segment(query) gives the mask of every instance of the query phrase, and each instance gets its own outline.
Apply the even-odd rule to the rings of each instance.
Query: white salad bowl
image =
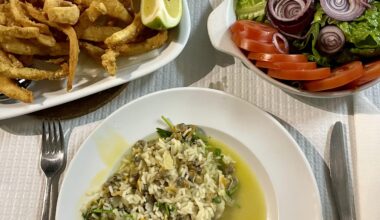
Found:
[[[229,29],[232,24],[236,21],[235,6],[236,0],[225,0],[209,15],[208,22],[208,33],[212,44],[216,49],[239,59],[246,67],[265,80],[270,83],[286,92],[293,94],[302,96],[306,97],[321,98],[334,98],[348,96],[368,88],[380,82],[380,78],[364,85],[354,90],[329,91],[327,92],[311,92],[299,89],[285,84],[269,76],[265,73],[256,67],[242,52],[234,43],[231,38],[231,34]]]

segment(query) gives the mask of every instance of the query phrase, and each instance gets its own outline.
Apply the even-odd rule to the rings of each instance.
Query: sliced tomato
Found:
[[[349,63],[337,68],[333,70],[331,76],[327,78],[304,83],[303,86],[306,90],[313,91],[323,91],[332,89],[340,87],[345,85],[359,78],[363,75],[364,71],[363,64],[359,61],[355,61],[350,63]]]
[[[268,71],[268,75],[274,78],[286,80],[314,80],[323,79],[328,77],[332,74],[330,68],[317,68],[319,69],[301,70],[287,70],[269,69]]]
[[[281,54],[261,53],[256,53],[252,52],[248,54],[248,58],[252,60],[262,61],[273,62],[307,62],[307,56],[302,54]]]
[[[257,33],[252,33],[252,31],[248,31],[244,30],[243,31],[235,32],[231,33],[234,35],[238,35],[242,38],[245,38],[261,42],[272,43],[273,39],[273,34],[271,33],[264,32],[257,30]]]
[[[272,42],[273,37],[274,33],[275,33],[279,32],[274,28],[268,25],[257,22],[246,20],[239,20],[234,23],[231,27],[231,32],[234,34],[238,34],[242,37],[262,42],[266,42],[268,43]]]
[[[259,34],[269,35],[273,36],[273,34],[278,32],[278,30],[266,24],[249,20],[238,20],[232,25],[230,29],[232,33],[243,31],[246,31],[250,33],[250,35],[254,35]]]
[[[354,81],[349,84],[349,87],[354,88],[362,85],[367,83],[380,77],[380,61],[376,61],[365,65],[364,68],[364,74],[358,79]]]
[[[267,43],[249,39],[247,38],[242,37],[238,34],[234,33],[233,35],[232,33],[232,39],[239,48],[246,50],[250,52],[263,53],[280,53],[280,51],[275,47],[273,43]],[[284,51],[288,52],[288,50],[283,43],[278,44]]]
[[[317,66],[316,62],[271,62],[261,61],[257,61],[255,65],[260,68],[274,69],[291,70],[299,70],[312,69],[316,69],[317,67]]]

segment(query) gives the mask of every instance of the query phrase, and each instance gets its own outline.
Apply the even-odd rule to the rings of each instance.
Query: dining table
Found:
[[[380,83],[357,94],[340,98],[309,98],[287,93],[269,83],[247,68],[238,60],[213,48],[208,35],[207,26],[208,16],[222,0],[188,1],[191,18],[191,33],[188,43],[180,55],[173,61],[152,73],[122,86],[118,94],[97,108],[80,115],[62,120],[67,150],[67,166],[86,138],[105,118],[122,106],[140,97],[153,92],[178,87],[200,87],[221,90],[247,101],[272,115],[291,135],[296,141],[310,164],[318,186],[322,205],[323,219],[338,219],[337,211],[333,196],[329,168],[330,135],[335,122],[340,121],[345,125],[349,144],[355,200],[358,219],[369,220],[380,219],[380,210],[378,206],[380,200]],[[0,121],[0,219],[41,219],[41,216],[45,177],[40,168],[40,161],[42,122],[44,113],[25,115]],[[77,109],[85,109],[89,107],[85,104],[76,106]]]

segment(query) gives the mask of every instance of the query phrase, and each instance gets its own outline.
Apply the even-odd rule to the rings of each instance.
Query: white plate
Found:
[[[117,86],[151,73],[172,61],[178,56],[185,46],[188,40],[191,28],[190,17],[187,1],[183,0],[183,10],[181,22],[178,27],[170,31],[170,43],[161,51],[159,55],[153,58],[137,63],[126,58],[119,58],[118,63],[119,68],[116,77],[107,76],[103,68],[90,58],[81,54],[76,73],[76,76],[72,92],[67,92],[65,88],[65,81],[45,81],[35,82],[29,87],[34,93],[35,99],[32,104],[27,104],[19,102],[14,104],[0,104],[0,120],[17,116],[33,112],[51,107],[81,98],[112,87]]]
[[[321,203],[315,179],[308,163],[296,143],[281,125],[268,114],[246,102],[220,91],[196,88],[179,88],[154,93],[138,99],[124,106],[114,113],[99,126],[86,140],[69,166],[63,182],[58,201],[56,220],[77,219],[86,194],[91,187],[99,186],[105,180],[106,176],[99,177],[99,172],[111,172],[110,164],[114,164],[119,158],[114,158],[113,163],[104,163],[103,157],[114,154],[123,145],[119,143],[121,139],[127,140],[129,144],[155,133],[155,128],[165,126],[159,118],[163,115],[169,117],[173,122],[194,124],[202,127],[210,135],[232,147],[249,165],[254,172],[263,190],[266,202],[268,219],[295,220],[318,220],[322,219]],[[93,178],[98,179],[94,185]]]
[[[232,24],[236,21],[235,8],[235,0],[224,0],[210,15],[208,19],[208,31],[211,42],[214,47],[218,50],[225,53],[235,57],[239,59],[247,68],[251,70],[265,80],[274,85],[285,91],[290,93],[307,97],[322,98],[330,98],[341,97],[353,94],[368,88],[380,82],[380,78],[364,85],[354,91],[350,90],[346,90],[330,92],[310,92],[303,90],[298,89],[285,84],[275,79],[270,77],[266,74],[257,68],[241,51],[234,43],[231,39],[231,35],[229,29]]]

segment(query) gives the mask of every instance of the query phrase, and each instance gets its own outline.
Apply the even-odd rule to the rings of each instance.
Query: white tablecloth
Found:
[[[244,99],[274,115],[295,138],[308,159],[316,177],[322,200],[324,219],[336,219],[336,212],[331,199],[330,183],[328,176],[328,159],[329,137],[332,125],[339,120],[346,124],[349,132],[352,151],[358,208],[358,212],[363,220],[380,219],[380,211],[377,207],[380,201],[380,180],[379,176],[380,160],[380,117],[379,113],[380,105],[380,84],[356,96],[336,99],[314,99],[299,97],[287,94],[264,81],[248,70],[231,57],[215,51],[209,41],[206,26],[208,14],[212,11],[212,7],[218,4],[220,0],[189,1],[192,20],[192,32],[187,46],[181,55],[174,61],[150,75],[132,82],[127,87],[121,94],[112,101],[96,111],[81,117],[64,121],[63,125],[68,137],[69,161],[89,133],[106,117],[122,105],[136,98],[155,91],[180,86],[189,86],[206,87],[223,90]],[[44,176],[39,167],[39,156],[41,140],[41,120],[31,116],[23,116],[16,118],[0,121],[0,219],[40,219],[44,184]]]

